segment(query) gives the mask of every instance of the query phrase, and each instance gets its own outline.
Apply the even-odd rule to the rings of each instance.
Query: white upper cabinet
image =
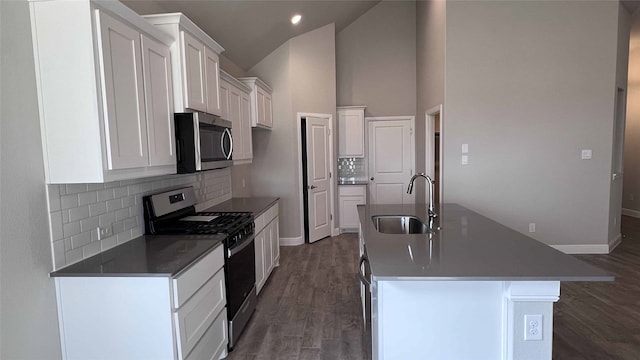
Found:
[[[168,54],[173,40],[145,21],[137,14],[117,1],[34,1],[30,3],[35,65],[46,179],[47,183],[98,183],[175,173],[175,143],[171,126],[173,93]],[[60,21],[61,17],[74,21]]]
[[[149,22],[178,41],[172,48],[173,80],[175,89],[174,104],[175,112],[183,112],[193,110],[205,112],[218,116],[222,115],[220,92],[220,78],[219,55],[224,49],[189,19],[181,13],[147,15],[143,17]]]
[[[257,127],[271,130],[273,127],[272,102],[272,89],[265,83],[257,77],[244,77],[238,79],[251,88],[250,100],[251,104],[251,123],[252,127]]]
[[[232,157],[235,164],[251,163],[252,159],[252,140],[250,110],[250,89],[241,82],[234,78],[226,72],[221,71],[220,89],[221,99],[221,117],[232,122],[232,132],[234,144]]]
[[[339,148],[339,157],[354,157],[361,158],[365,157],[364,113],[366,106],[343,106],[345,107],[337,107]]]

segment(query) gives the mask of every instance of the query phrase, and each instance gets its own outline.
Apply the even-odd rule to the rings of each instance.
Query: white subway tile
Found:
[[[82,249],[80,248],[76,248],[65,253],[66,265],[69,265],[79,261],[82,260]]]
[[[54,241],[52,244],[52,249],[54,269],[59,269],[65,266],[66,262],[65,255],[65,248],[63,239],[58,241]]]
[[[82,247],[83,257],[87,258],[99,253],[101,250],[101,246],[100,242],[92,242]]]
[[[112,226],[114,235],[117,235],[125,231],[124,221],[115,221]]]
[[[129,218],[124,221],[124,228],[125,230],[129,230],[137,226],[137,223],[136,218]]]
[[[105,202],[100,202],[95,204],[91,204],[89,207],[90,215],[92,216],[96,216],[101,215],[107,212],[107,207]]]
[[[67,184],[66,186],[66,190],[67,194],[76,194],[87,191],[87,184]]]
[[[72,248],[75,249],[83,246],[91,242],[91,233],[89,232],[84,232],[86,233],[81,233],[77,235],[71,236],[71,238]]]
[[[80,233],[80,223],[78,222],[71,222],[73,223],[63,224],[63,233],[65,237],[69,237]]]
[[[80,206],[85,205],[92,204],[97,202],[97,192],[95,191],[89,191],[87,192],[78,194],[78,202]]]
[[[120,199],[113,199],[115,200],[110,200],[106,202],[108,212],[112,212],[114,211],[122,208],[122,200]]]
[[[131,234],[132,238],[136,238],[143,235],[144,229],[143,231],[143,227],[139,226],[138,226],[131,229]]]
[[[60,213],[62,214],[62,218],[63,224],[65,224],[69,223],[69,212],[68,210],[64,210]]]
[[[87,185],[88,191],[95,191],[105,189],[104,184],[100,184],[92,183]]]
[[[64,236],[63,230],[62,213],[59,211],[50,213],[50,219],[51,227],[50,231],[51,239],[54,242],[63,238]]]
[[[69,210],[69,222],[73,222],[88,218],[89,216],[89,207],[87,206],[80,206],[82,207],[73,208]]]
[[[103,239],[99,242],[101,246],[102,251],[105,251],[114,247],[118,244],[117,241],[117,237],[115,236],[111,236],[111,237]]]
[[[129,195],[127,186],[122,186],[114,189],[114,196],[116,199],[125,197]]]
[[[113,182],[105,183],[105,188],[107,189],[111,189],[120,186],[120,181],[115,181]]]
[[[98,216],[94,216],[80,221],[81,231],[84,232],[91,231],[95,231],[96,229],[99,225],[99,218]]]
[[[58,186],[58,190],[60,195],[64,195],[68,194],[66,192],[66,186],[63,184],[59,185],[56,186]],[[57,185],[52,185],[55,186]]]
[[[59,186],[57,185],[47,185],[46,189],[49,201],[49,211],[57,211],[61,209],[61,202],[59,190]]]
[[[99,226],[102,227],[106,227],[112,225],[115,221],[115,213],[108,213],[99,216]]]
[[[127,196],[129,197],[122,198],[122,206],[125,207],[130,207],[134,205],[135,205],[135,196]]]
[[[72,195],[67,195],[61,196],[61,207],[63,210],[66,209],[74,208],[78,206],[78,197],[77,193]]]
[[[97,199],[100,203],[101,202],[113,199],[114,197],[114,193],[113,189],[109,188],[107,189],[97,191]]]
[[[71,243],[71,239],[72,238],[68,237],[64,239],[63,238],[64,243],[65,251],[70,251],[72,248]]]
[[[115,212],[116,220],[117,221],[119,221],[129,217],[130,216],[129,212],[129,208],[123,208],[125,209],[120,209]]]
[[[118,244],[122,244],[123,243],[131,240],[132,239],[131,234],[131,232],[122,232],[118,234],[117,235],[117,240]]]

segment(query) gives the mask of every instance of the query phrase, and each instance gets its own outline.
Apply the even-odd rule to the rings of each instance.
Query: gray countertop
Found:
[[[208,212],[252,212],[256,218],[278,201],[279,197],[250,197],[248,198],[233,198],[205,210]]]
[[[464,280],[507,281],[613,281],[614,277],[606,272],[487,218],[477,213],[456,204],[446,204],[436,207],[436,211],[439,215],[437,222],[441,228],[430,234],[397,235],[377,233],[370,217],[376,215],[413,215],[428,223],[425,204],[410,205],[358,205],[358,212],[373,280]]]
[[[159,235],[153,236],[145,235],[124,243],[106,251],[51,273],[50,277],[115,277],[156,276],[169,277],[174,275],[221,245],[225,235]]]

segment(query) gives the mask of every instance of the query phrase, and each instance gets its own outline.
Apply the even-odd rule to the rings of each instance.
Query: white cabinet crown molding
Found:
[[[244,92],[248,94],[250,94],[251,90],[251,88],[249,87],[244,83],[240,81],[225,71],[221,69],[220,74],[221,80],[225,81],[229,83]]]
[[[178,12],[177,13],[157,14],[145,15],[143,19],[154,25],[160,25],[177,24],[189,32],[201,41],[207,46],[219,54],[226,50],[214,40],[213,40],[211,36],[205,32],[192,21],[182,13]]]
[[[273,90],[272,89],[271,87],[258,77],[239,77],[238,80],[241,81],[246,84],[251,85],[256,85],[261,87],[268,91],[271,94]]]

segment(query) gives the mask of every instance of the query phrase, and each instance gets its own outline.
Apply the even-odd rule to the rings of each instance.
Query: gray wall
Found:
[[[446,7],[445,0],[435,0],[431,1],[416,1],[416,53],[417,103],[416,126],[416,170],[424,172],[426,157],[425,148],[426,112],[434,107],[444,103],[445,39]],[[425,186],[424,182],[418,182],[416,188],[416,199],[419,203],[424,197]]]
[[[415,115],[416,107],[416,1],[382,1],[337,34],[336,39],[337,102],[338,106],[351,105],[366,105],[366,116],[382,116]]]
[[[275,89],[272,95],[274,126],[272,131],[253,130],[254,159],[251,168],[251,177],[256,180],[251,183],[251,194],[255,196],[279,196],[281,200],[280,235],[284,238],[298,238],[302,236],[300,229],[301,219],[299,178],[298,174],[299,156],[297,147],[298,135],[296,131],[297,112],[331,114],[335,117],[336,98],[335,55],[335,24],[331,24],[293,38],[270,54],[248,72],[259,77]]]
[[[0,191],[1,196],[0,213],[0,358],[10,360],[61,359],[54,285],[48,274],[52,269],[51,247],[47,213],[47,198],[45,192],[44,173],[36,92],[33,56],[28,5],[26,1],[0,1],[0,25],[2,62],[1,71],[1,98],[2,108],[0,113],[1,129],[0,152],[1,156]]]
[[[605,1],[511,2],[474,1],[470,2],[446,2],[446,36],[444,168],[445,201],[459,203],[522,232],[527,232],[529,222],[537,223],[536,239],[554,245],[588,244],[607,245],[608,239],[612,138],[618,38],[618,3]],[[469,165],[460,165],[461,143],[469,143]],[[593,160],[580,160],[580,149],[593,149]]]
[[[632,18],[631,31],[631,40],[629,66],[627,109],[626,127],[624,157],[624,175],[623,208],[635,212],[635,216],[640,216],[640,12],[635,12]]]

